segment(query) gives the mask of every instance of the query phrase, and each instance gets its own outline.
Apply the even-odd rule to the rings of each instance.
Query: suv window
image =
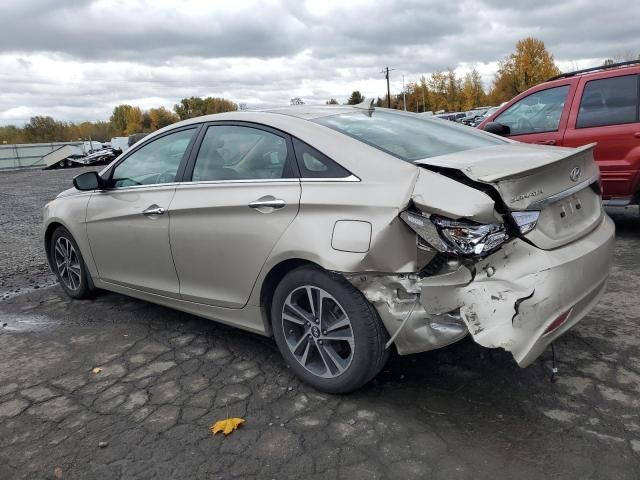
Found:
[[[345,178],[351,176],[350,172],[317,150],[298,139],[294,139],[294,147],[298,163],[302,178]]]
[[[496,118],[495,121],[510,127],[511,135],[517,135],[558,131],[560,119],[569,90],[569,85],[565,85],[536,92],[520,100],[511,106]]]
[[[233,125],[208,126],[197,156],[192,177],[192,181],[252,180],[290,178],[295,176],[288,161],[289,155],[286,139],[271,132],[255,128]]]
[[[637,121],[638,101],[638,75],[628,75],[597,80],[593,80],[586,83],[583,93],[575,128],[583,128],[630,123]]]
[[[117,188],[144,185],[170,183],[175,182],[179,166],[196,129],[192,128],[165,135],[144,145],[135,151],[114,168],[112,179],[112,187]]]

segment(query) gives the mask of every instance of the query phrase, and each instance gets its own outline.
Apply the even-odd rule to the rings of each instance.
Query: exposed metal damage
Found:
[[[558,336],[577,322],[587,313],[603,292],[607,277],[606,268],[613,242],[608,233],[610,219],[602,221],[601,227],[591,234],[592,244],[588,246],[594,253],[590,260],[583,252],[569,246],[552,252],[543,251],[520,239],[514,239],[486,258],[462,262],[448,261],[441,273],[429,276],[373,273],[345,274],[346,278],[376,307],[399,353],[403,355],[437,349],[460,340],[469,332],[477,343],[488,348],[502,348],[511,352],[520,366],[527,366]],[[567,281],[580,275],[592,277],[594,287],[586,291],[576,282]]]

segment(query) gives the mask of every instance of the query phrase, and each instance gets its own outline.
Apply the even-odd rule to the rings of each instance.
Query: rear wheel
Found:
[[[355,390],[370,380],[382,369],[388,357],[388,352],[385,347],[388,336],[375,310],[359,291],[339,275],[311,267],[301,267],[288,273],[276,288],[271,311],[274,336],[280,351],[291,368],[302,380],[320,390],[330,393],[344,393]]]
[[[91,294],[87,269],[77,244],[68,230],[63,227],[58,227],[54,232],[51,238],[50,245],[50,256],[53,269],[62,287],[69,296],[77,299],[88,298]]]

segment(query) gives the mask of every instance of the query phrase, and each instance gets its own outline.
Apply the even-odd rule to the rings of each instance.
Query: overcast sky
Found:
[[[403,73],[407,81],[417,80],[422,74],[451,67],[462,73],[474,65],[482,74],[488,88],[499,59],[511,52],[517,40],[530,35],[543,40],[562,69],[597,65],[602,59],[629,52],[640,53],[640,1],[634,0],[464,0],[458,1],[428,0],[256,0],[0,0],[0,124],[23,124],[33,115],[50,115],[57,119],[75,121],[108,119],[115,104],[128,103],[146,108],[163,105],[170,108],[181,98],[189,96],[220,96],[255,107],[288,103],[290,97],[299,96],[309,103],[322,103],[333,96],[343,103],[353,89],[367,96],[382,96],[385,92],[384,78],[380,72],[386,64],[395,69],[392,73],[392,91],[401,89]]]

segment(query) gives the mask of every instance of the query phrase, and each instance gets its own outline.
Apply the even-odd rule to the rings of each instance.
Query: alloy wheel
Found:
[[[55,243],[54,252],[54,257],[56,266],[60,279],[67,288],[71,290],[76,290],[80,288],[82,276],[82,272],[78,255],[70,240],[65,237],[59,237]]]
[[[304,285],[292,291],[285,300],[282,311],[282,327],[287,346],[295,358],[306,370],[315,375],[324,378],[335,378],[342,374],[349,366],[353,358],[355,345],[353,329],[349,318],[342,306],[334,297],[324,290],[316,286]]]

